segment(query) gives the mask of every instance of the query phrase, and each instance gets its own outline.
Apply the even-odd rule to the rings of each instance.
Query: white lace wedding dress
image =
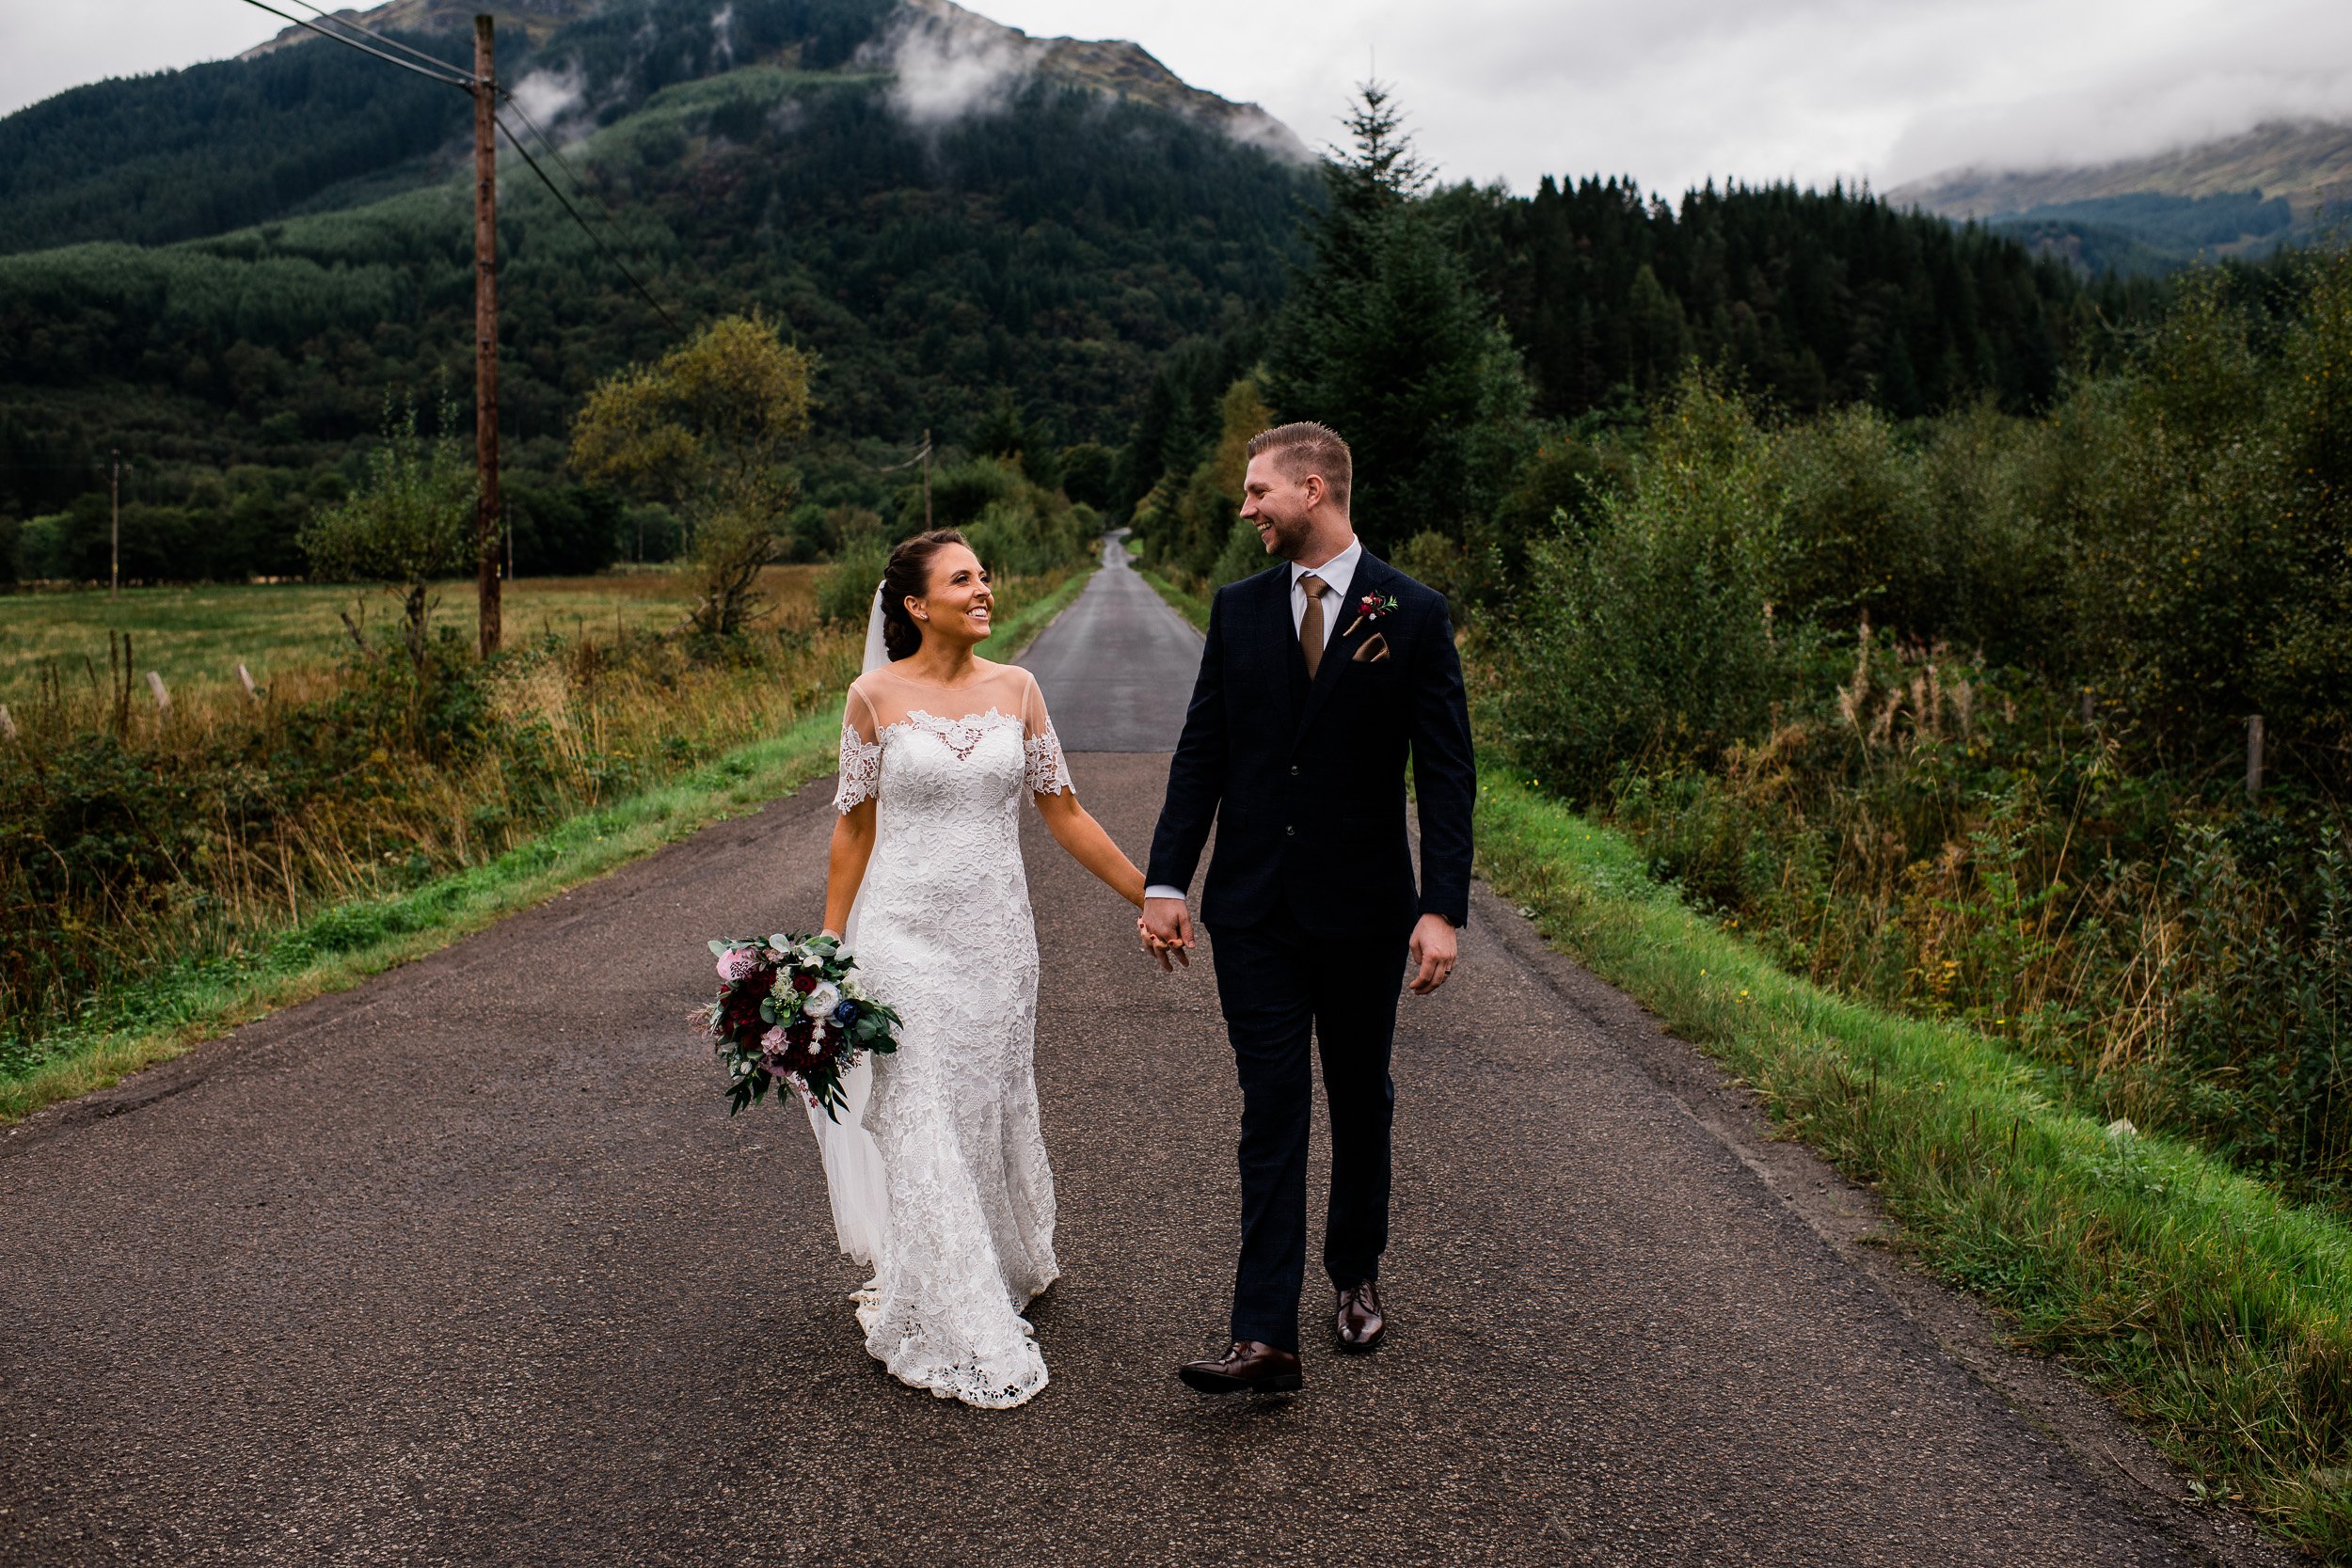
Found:
[[[1058,1274],[1052,1240],[1057,1211],[1032,1067],[1039,959],[1018,836],[1023,796],[1069,788],[1062,756],[1034,677],[1017,667],[983,664],[983,679],[951,690],[883,668],[867,673],[850,689],[841,742],[838,810],[876,800],[877,835],[850,938],[863,985],[901,1015],[898,1051],[875,1058],[859,1122],[879,1152],[884,1212],[842,1227],[843,1245],[876,1268],[857,1310],[869,1352],[901,1381],[981,1407],[1003,1408],[1023,1403],[1047,1384],[1046,1368],[1022,1311]],[[843,1182],[859,1158],[836,1148],[856,1131],[820,1129],[837,1216],[844,1209]]]

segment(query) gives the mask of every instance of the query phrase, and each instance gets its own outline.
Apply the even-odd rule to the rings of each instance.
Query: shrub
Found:
[[[347,499],[321,510],[299,538],[315,578],[375,581],[390,590],[403,603],[405,643],[413,664],[421,669],[426,657],[427,584],[469,563],[473,557],[477,489],[471,458],[449,434],[429,439],[419,434],[414,405],[395,416],[388,406],[382,442],[368,457],[366,481]],[[453,425],[453,409],[443,407],[443,431]]]
[[[1492,626],[1503,680],[1496,709],[1508,745],[1549,784],[1581,800],[1599,796],[1623,767],[1708,763],[1761,724],[1789,658],[1785,638],[1776,641],[1771,616],[1771,583],[1779,546],[1780,508],[1765,437],[1740,399],[1694,375],[1685,381],[1632,467],[1627,491],[1605,499],[1588,535],[1558,535],[1530,546],[1526,580]]]
[[[778,556],[778,533],[798,492],[799,477],[785,460],[809,431],[815,356],[784,342],[778,325],[755,314],[723,317],[652,365],[635,365],[609,376],[591,392],[572,425],[571,463],[583,478],[645,499],[666,501],[681,510],[703,589],[693,623],[705,638],[729,638],[768,607],[756,591],[761,572]]]
[[[863,629],[870,616],[872,601],[886,566],[889,547],[879,532],[858,536],[847,544],[820,582],[818,594],[818,615],[825,625]]]

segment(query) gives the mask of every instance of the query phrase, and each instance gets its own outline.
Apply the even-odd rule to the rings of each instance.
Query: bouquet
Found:
[[[822,1108],[834,1121],[845,1100],[840,1080],[868,1051],[882,1054],[896,1051],[899,1015],[859,987],[854,959],[834,937],[777,935],[763,939],[713,940],[709,944],[722,983],[716,1000],[697,1014],[727,1071],[730,1116],[762,1100],[779,1076],[793,1078],[813,1106]]]

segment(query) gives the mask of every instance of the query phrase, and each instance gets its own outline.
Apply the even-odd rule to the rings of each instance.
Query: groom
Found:
[[[1184,895],[1214,821],[1218,832],[1201,902],[1244,1099],[1240,1146],[1242,1235],[1228,1352],[1178,1369],[1185,1384],[1205,1393],[1281,1392],[1301,1386],[1298,1321],[1305,1260],[1311,1037],[1319,1043],[1334,1147],[1323,1261],[1336,1292],[1334,1329],[1342,1351],[1371,1352],[1386,1329],[1375,1276],[1388,1234],[1393,1091],[1389,1067],[1401,977],[1411,963],[1410,990],[1425,996],[1448,978],[1468,911],[1475,777],[1462,679],[1444,597],[1366,553],[1350,526],[1350,450],[1331,429],[1303,421],[1263,432],[1250,440],[1242,513],[1282,565],[1219,590],[1151,855],[1141,933],[1147,950],[1184,960],[1194,940]],[[1417,890],[1406,830],[1405,773],[1411,758],[1422,830],[1422,880]]]

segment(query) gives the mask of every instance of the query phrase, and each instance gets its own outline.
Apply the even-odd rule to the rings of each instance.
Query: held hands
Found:
[[[1164,972],[1171,972],[1179,964],[1189,966],[1189,951],[1195,945],[1186,904],[1184,899],[1146,897],[1137,922],[1140,949],[1157,959]]]
[[[1457,962],[1458,940],[1454,927],[1440,914],[1422,914],[1412,931],[1407,951],[1415,971],[1406,988],[1415,995],[1431,995],[1448,980]],[[1187,965],[1194,942],[1187,906],[1180,899],[1146,898],[1136,925],[1141,950],[1156,958],[1165,973],[1180,965]]]

